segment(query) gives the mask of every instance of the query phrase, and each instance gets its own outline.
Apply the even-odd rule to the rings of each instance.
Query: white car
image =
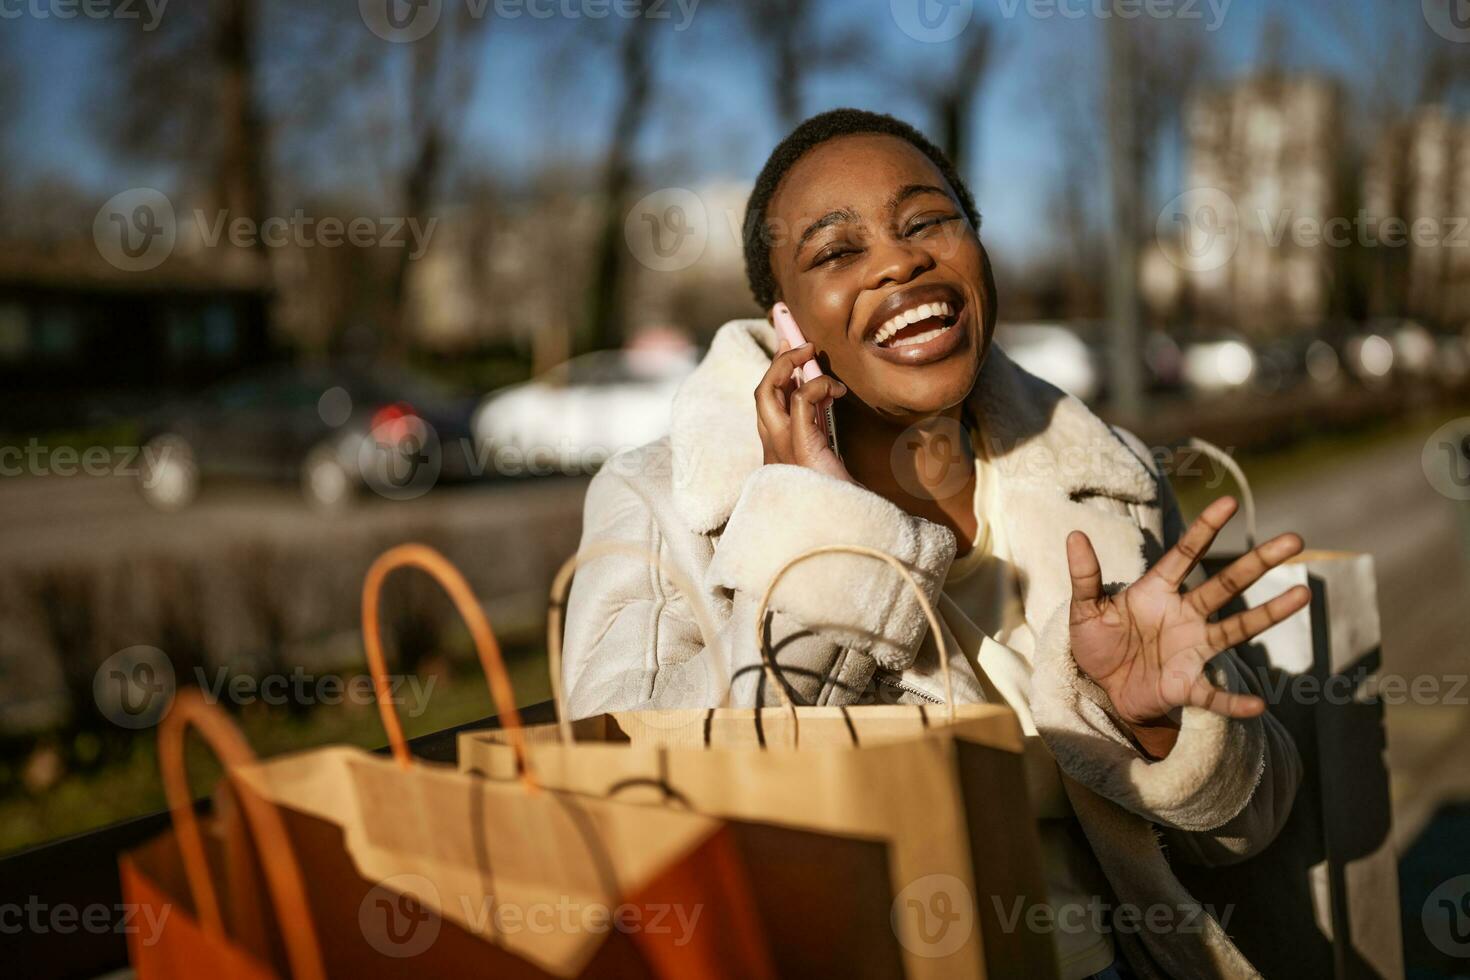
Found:
[[[1196,392],[1211,394],[1233,391],[1247,386],[1257,374],[1258,365],[1256,353],[1241,339],[1226,338],[1191,343],[1185,347],[1183,370],[1185,381]]]
[[[1087,344],[1071,330],[1059,323],[1002,323],[997,326],[996,341],[1011,359],[1027,371],[1083,401],[1090,401],[1098,392],[1100,385],[1099,373]]]
[[[536,476],[593,472],[614,453],[655,441],[668,433],[673,394],[698,363],[698,350],[692,347],[685,350],[658,348],[593,352],[567,361],[536,379],[495,392],[485,398],[474,414],[474,436],[494,471],[505,476]]]

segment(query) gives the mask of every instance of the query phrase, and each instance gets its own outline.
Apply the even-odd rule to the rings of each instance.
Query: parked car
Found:
[[[1231,336],[1188,343],[1183,350],[1183,376],[1190,389],[1199,393],[1220,393],[1242,388],[1250,384],[1258,372],[1258,355],[1243,339]]]
[[[645,349],[598,351],[569,360],[539,378],[495,392],[486,397],[474,414],[474,436],[498,473],[509,476],[565,474],[592,472],[614,453],[656,440],[667,433],[673,394],[698,363],[698,349],[657,347]]]
[[[1084,401],[1090,401],[1100,393],[1101,373],[1093,353],[1085,342],[1072,330],[1062,323],[1002,323],[996,327],[996,341],[1015,362],[1031,373]]]
[[[344,506],[366,487],[387,497],[401,499],[417,496],[439,481],[463,478],[477,473],[469,425],[474,402],[404,369],[335,366],[304,369],[277,367],[234,378],[196,396],[167,404],[144,419],[140,489],[147,502],[162,510],[179,510],[193,501],[205,482],[219,478],[298,482],[309,504],[325,510]]]

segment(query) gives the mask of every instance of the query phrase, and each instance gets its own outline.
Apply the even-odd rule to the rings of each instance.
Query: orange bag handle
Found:
[[[815,556],[826,554],[850,554],[875,558],[888,564],[900,574],[912,590],[919,602],[937,646],[944,686],[947,715],[950,722],[956,718],[948,647],[938,619],[929,600],[908,568],[897,558],[880,550],[858,545],[836,544],[815,547],[788,560],[779,568],[766,587],[758,606],[755,621],[757,647],[761,654],[763,666],[780,699],[790,711],[794,724],[796,720],[795,706],[787,694],[778,676],[774,657],[766,642],[764,623],[769,604],[777,585],[792,567]]]
[[[665,574],[677,589],[683,592],[692,608],[695,620],[724,692],[721,697],[722,704],[728,700],[730,684],[725,667],[726,660],[721,636],[692,581],[677,568],[657,554],[630,543],[610,541],[589,545],[567,559],[557,572],[550,589],[547,622],[548,663],[561,740],[566,743],[575,742],[566,706],[562,679],[563,623],[566,601],[574,574],[584,563],[609,555],[635,556]]]
[[[197,690],[182,690],[159,726],[159,758],[162,778],[186,876],[199,919],[206,934],[223,942],[225,933],[186,774],[184,746],[187,729],[192,725],[228,771],[258,761],[240,731],[219,708],[207,702]],[[252,793],[241,793],[241,803],[263,865],[266,881],[282,932],[291,972],[295,980],[324,980],[325,974],[319,938],[310,914],[303,877],[282,818],[274,806]]]
[[[391,548],[378,557],[368,569],[362,589],[362,629],[368,664],[373,677],[376,699],[394,757],[403,769],[411,766],[412,758],[399,718],[391,700],[392,691],[381,643],[379,607],[382,585],[389,574],[397,568],[415,567],[425,571],[445,589],[469,629],[499,717],[516,755],[523,783],[532,791],[538,788],[532,775],[522,733],[523,727],[502,653],[489,622],[472,589],[458,569],[438,551],[423,544],[409,543]]]

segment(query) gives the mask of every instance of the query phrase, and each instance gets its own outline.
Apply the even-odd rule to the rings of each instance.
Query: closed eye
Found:
[[[910,225],[906,233],[910,237],[921,233],[935,227],[958,220],[958,215],[938,215],[919,220]]]
[[[857,249],[844,246],[835,246],[819,253],[813,261],[813,267],[821,266],[857,253]]]

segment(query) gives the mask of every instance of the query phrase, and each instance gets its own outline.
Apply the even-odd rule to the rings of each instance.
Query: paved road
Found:
[[[142,501],[129,478],[79,477],[23,477],[0,481],[0,560],[15,565],[143,549],[167,551],[207,549],[223,541],[244,537],[267,537],[275,539],[328,538],[428,522],[455,526],[564,520],[579,521],[586,480],[579,478],[492,482],[439,487],[414,500],[391,501],[368,495],[342,513],[326,515],[311,510],[291,487],[265,484],[228,484],[207,487],[191,508],[177,514],[158,513]]]

